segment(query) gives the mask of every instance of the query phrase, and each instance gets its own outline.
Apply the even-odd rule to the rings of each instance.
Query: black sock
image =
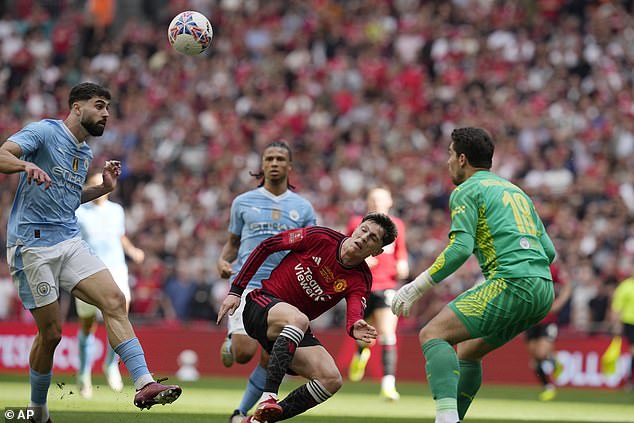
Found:
[[[332,396],[317,380],[312,380],[306,384],[301,386],[290,393],[284,400],[279,403],[283,410],[282,414],[276,421],[288,419],[300,414],[322,402],[323,402]],[[268,423],[271,423],[275,420],[272,420]]]
[[[544,364],[549,360],[540,360],[536,362],[535,368],[535,372],[536,374],[543,386],[552,385],[552,382],[549,375],[544,371]]]
[[[277,393],[280,385],[292,361],[295,352],[304,335],[303,330],[291,325],[286,325],[277,338],[274,344],[270,355],[269,364],[267,370],[267,379],[264,388],[264,392]]]

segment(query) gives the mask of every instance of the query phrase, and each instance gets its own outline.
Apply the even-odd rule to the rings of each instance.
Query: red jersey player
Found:
[[[365,262],[369,265],[373,278],[372,288],[364,315],[364,319],[376,327],[378,334],[378,342],[381,346],[383,371],[380,394],[382,398],[393,401],[398,400],[400,396],[395,387],[395,375],[397,358],[396,341],[396,330],[398,319],[391,311],[390,305],[399,281],[407,278],[409,274],[408,253],[406,248],[404,224],[401,219],[391,216],[397,227],[398,235],[393,243],[384,247],[384,252],[380,256],[367,258]],[[390,191],[384,188],[377,187],[370,190],[367,196],[367,211],[388,214],[393,204],[392,197]],[[349,367],[349,379],[354,382],[359,381],[363,378],[366,365],[370,357],[370,347],[366,344],[358,343],[357,348]],[[363,216],[354,216],[349,220],[346,232],[350,234],[358,225]]]
[[[254,290],[247,296],[243,316],[245,329],[270,355],[264,392],[253,416],[248,417],[247,422],[272,422],[293,417],[330,398],[342,386],[342,378],[333,359],[310,330],[309,322],[331,308],[343,298],[347,304],[346,332],[353,338],[368,343],[376,339],[377,331],[363,320],[363,312],[372,284],[372,277],[365,258],[382,254],[384,246],[392,243],[397,235],[397,227],[386,214],[368,213],[349,237],[328,228],[316,226],[286,231],[265,240],[253,251],[232,283],[230,292],[220,307],[218,323],[227,312],[232,313],[239,305],[241,295],[252,275],[270,254],[279,251],[290,251],[262,284],[262,288]],[[277,395],[282,379],[288,370],[309,379],[308,383],[294,390],[283,400],[278,403]]]
[[[567,277],[559,265],[554,262],[550,267],[553,282],[556,296],[550,311],[543,320],[525,332],[528,350],[533,362],[533,367],[538,378],[544,387],[544,391],[540,393],[539,399],[543,401],[549,401],[555,398],[556,394],[555,386],[551,376],[555,369],[556,365],[556,360],[554,356],[554,343],[558,334],[557,317],[558,313],[570,298],[572,291],[572,287],[568,282]]]

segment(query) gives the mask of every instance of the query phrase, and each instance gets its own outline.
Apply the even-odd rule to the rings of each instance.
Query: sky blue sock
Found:
[[[258,364],[254,369],[251,374],[248,381],[247,386],[238,409],[244,414],[246,415],[251,408],[257,403],[261,396],[265,385],[267,374],[267,370]]]
[[[149,372],[145,359],[143,350],[137,337],[133,338],[123,342],[115,347],[114,351],[120,356],[135,383],[140,376],[149,374]]]
[[[91,332],[87,335],[80,330],[78,334],[79,360],[79,372],[81,375],[91,373],[92,363],[92,355],[95,337]]]
[[[40,373],[30,368],[31,401],[33,404],[43,405],[47,403],[47,396],[49,387],[51,383],[52,377],[52,370],[45,374]]]
[[[104,362],[104,367],[109,367],[115,365],[116,367],[118,359],[118,356],[112,348],[108,342],[107,347],[107,351],[106,356]]]

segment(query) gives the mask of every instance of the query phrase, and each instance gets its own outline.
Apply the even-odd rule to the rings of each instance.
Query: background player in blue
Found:
[[[79,207],[76,213],[82,237],[108,268],[115,282],[126,298],[126,306],[128,310],[131,297],[130,293],[128,269],[126,261],[126,255],[136,263],[141,263],[144,259],[144,251],[134,246],[125,233],[125,213],[122,206],[108,199],[107,194]],[[80,325],[78,336],[79,367],[77,375],[80,395],[87,399],[92,397],[92,391],[91,372],[93,359],[92,355],[95,338],[94,333],[97,327],[97,307],[76,298],[75,302]],[[121,392],[124,388],[118,365],[118,357],[110,345],[107,345],[103,366],[103,370],[110,388],[117,392]],[[86,186],[102,184],[103,180],[101,173],[93,172],[86,181]]]
[[[52,376],[53,356],[62,335],[62,324],[58,301],[60,287],[89,303],[95,305],[102,311],[110,343],[121,358],[132,376],[137,392],[133,402],[140,408],[148,408],[156,404],[172,403],[181,394],[181,387],[156,383],[147,367],[143,351],[127,316],[124,296],[104,264],[80,237],[80,230],[74,213],[81,203],[90,201],[110,192],[116,187],[121,165],[116,161],[107,161],[103,169],[103,184],[83,188],[93,154],[85,139],[102,135],[109,117],[110,91],[95,83],[81,83],[71,89],[68,100],[70,110],[66,120],[43,120],[29,124],[6,141],[0,148],[0,172],[8,174],[21,172],[8,224],[7,251],[8,264],[21,301],[34,317],[38,331],[34,339],[29,359],[31,392],[31,405],[36,411],[35,422],[51,422],[47,405],[47,396]]]
[[[292,167],[292,153],[287,143],[283,141],[274,141],[265,148],[262,157],[261,171],[253,176],[263,179],[258,188],[242,194],[235,198],[232,204],[229,228],[229,238],[224,246],[218,261],[218,270],[222,278],[233,278],[253,250],[264,240],[285,230],[316,225],[316,219],[313,207],[307,200],[290,190],[289,173]],[[221,349],[221,357],[224,365],[228,367],[232,365],[234,360],[241,364],[247,363],[256,353],[259,343],[247,335],[242,319],[242,312],[246,301],[242,301],[239,309],[228,318],[228,335]],[[239,406],[229,419],[230,423],[240,422],[260,398],[265,383],[268,354],[262,350],[259,363],[250,375],[246,390]],[[288,252],[278,252],[268,258],[249,282],[243,296],[254,289],[260,288],[262,279],[266,278]],[[231,264],[237,259],[232,269]]]

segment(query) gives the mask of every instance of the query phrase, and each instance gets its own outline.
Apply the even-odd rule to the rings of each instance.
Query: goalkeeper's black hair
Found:
[[[288,153],[289,163],[292,163],[293,159],[292,156],[292,152],[288,143],[284,140],[277,140],[270,143],[265,147],[263,151],[267,149],[272,147],[276,147],[285,149]],[[262,187],[265,184],[264,173],[261,169],[259,172],[249,172],[250,175],[260,180],[258,187]],[[294,185],[290,184],[290,179],[287,175],[287,187],[292,190],[296,190]]]
[[[490,169],[492,165],[492,159],[494,152],[494,145],[490,135],[485,129],[470,127],[454,129],[451,134],[451,138],[453,142],[453,149],[458,157],[461,153],[465,155],[470,165],[475,168],[479,168]]]

